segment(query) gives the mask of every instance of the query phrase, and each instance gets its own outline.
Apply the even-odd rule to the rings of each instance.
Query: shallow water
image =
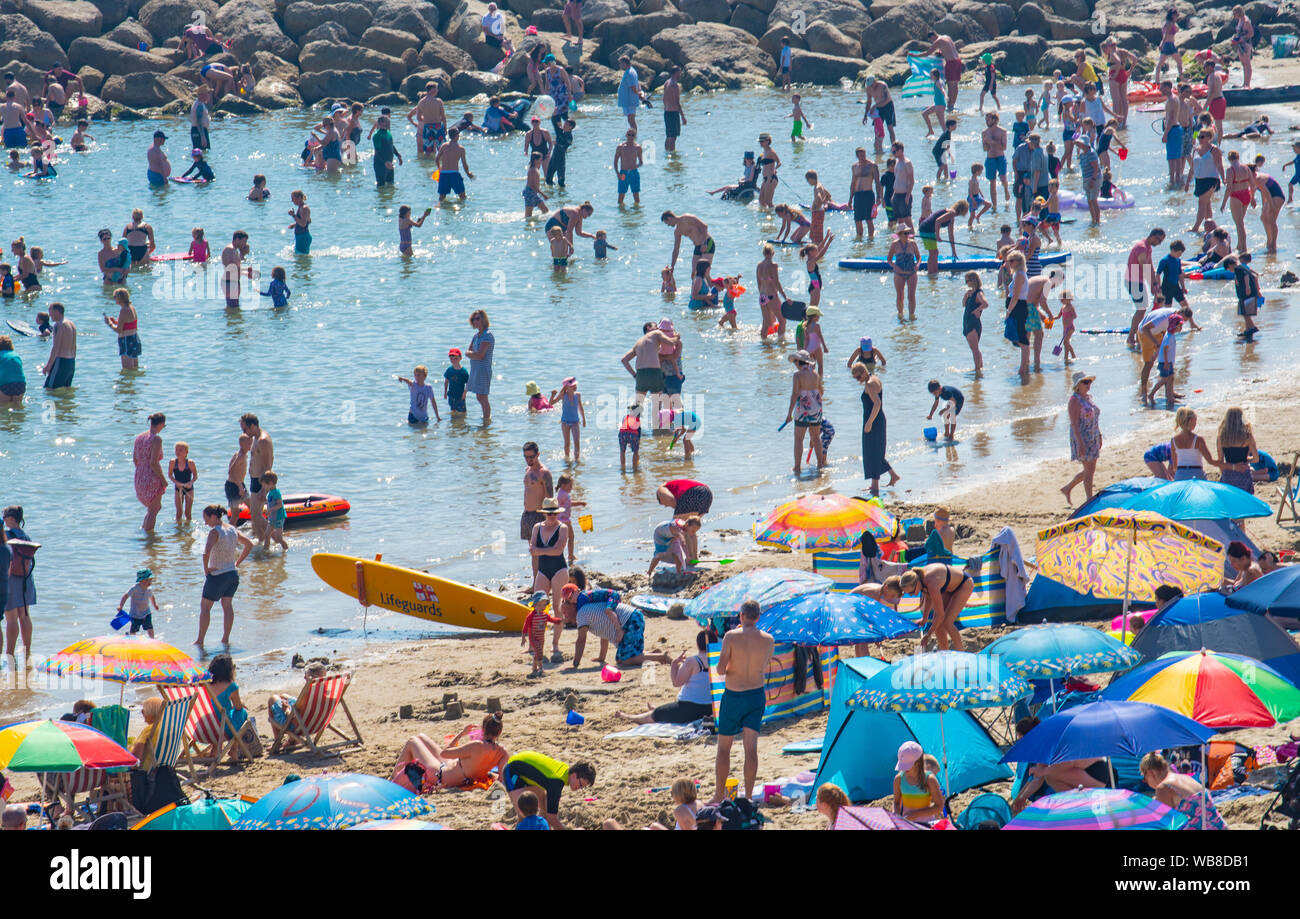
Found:
[[[255,555],[242,568],[234,651],[247,667],[277,662],[282,652],[356,649],[363,617],[355,603],[320,584],[307,562],[316,550],[371,556],[481,585],[520,584],[530,569],[518,532],[524,440],[538,440],[555,475],[565,468],[557,414],[528,415],[523,384],[534,379],[547,391],[576,374],[588,411],[575,498],[588,502],[596,529],[579,537],[580,559],[603,572],[643,566],[653,525],[664,519],[653,492],[664,479],[686,475],[711,483],[716,496],[707,529],[747,529],[757,514],[793,494],[829,487],[861,494],[859,389],[841,366],[861,335],[871,335],[890,363],[883,375],[891,458],[904,476],[895,496],[921,501],[957,484],[1016,474],[1017,464],[1066,451],[1069,372],[1050,353],[1060,331],[1047,334],[1043,371],[1023,383],[1014,372],[1018,355],[1001,339],[1000,298],[985,312],[985,376],[977,381],[960,327],[961,275],[919,281],[917,322],[899,324],[886,276],[836,270],[839,258],[884,255],[889,239],[855,243],[850,218],[828,215],[837,238],[824,265],[823,327],[835,359],[828,362],[826,416],[839,429],[823,476],[792,479],[790,430],[777,434],[789,397],[789,346],[760,345],[753,280],[760,245],[780,224],[758,209],[710,198],[702,191],[734,180],[760,129],[773,131],[784,165],[777,200],[809,203],[803,171],[817,168],[838,201],[846,197],[854,146],[863,141],[857,92],[825,89],[804,94],[814,127],[796,152],[783,137],[788,98],[761,90],[690,97],[680,153],[665,158],[659,109],[641,112],[647,142],[643,205],[617,208],[611,159],[625,123],[609,98],[584,104],[569,165],[569,191],[553,194],[552,203],[595,203],[588,230],[605,229],[618,251],[599,264],[584,239],[566,276],[552,275],[539,219],[522,221],[523,137],[469,141],[470,201],[435,208],[408,259],[397,254],[397,206],[436,204],[428,167],[408,157],[395,189],[375,190],[366,142],[361,166],[333,179],[297,166],[308,117],[296,112],[225,122],[213,128],[213,186],[149,189],[144,180],[144,153],[156,123],[95,124],[93,152],[60,159],[54,183],[0,176],[7,230],[70,264],[48,270],[42,295],[0,304],[0,319],[27,319],[59,298],[80,330],[76,387],[50,398],[39,389],[47,344],[20,338],[30,388],[25,408],[0,412],[0,500],[24,505],[28,532],[39,542],[35,656],[42,657],[85,635],[102,634],[137,567],[152,567],[163,612],[154,616],[162,637],[184,648],[194,638],[205,527],[174,524],[169,493],[154,537],[144,537],[132,487],[131,444],[152,411],[166,412],[165,455],[183,438],[200,472],[196,504],[218,501],[242,412],[255,411],[274,439],[283,492],[320,491],[347,496],[354,508],[344,522],[291,532],[288,557]],[[192,226],[202,225],[216,254],[235,228],[247,229],[264,285],[274,264],[287,268],[291,307],[278,313],[245,285],[244,311],[228,313],[187,263],[133,272],[128,285],[141,314],[142,370],[120,372],[112,333],[98,319],[113,304],[94,267],[99,226],[119,231],[137,205],[156,228],[160,252],[185,250]],[[1084,296],[1098,278],[1117,277],[1130,244],[1156,224],[1176,232],[1190,224],[1189,196],[1163,191],[1164,163],[1151,115],[1135,114],[1117,179],[1140,203],[1090,229],[1085,211],[1067,212],[1066,247],[1074,252],[1080,328],[1126,328],[1132,308],[1117,296]],[[1267,378],[1289,365],[1295,346],[1290,297],[1273,290],[1259,319],[1265,331],[1253,346],[1233,343],[1237,321],[1230,282],[1192,283],[1192,304],[1205,331],[1180,340],[1176,378],[1195,406],[1236,391],[1239,378]],[[693,464],[647,433],[638,472],[620,472],[615,431],[632,382],[619,362],[646,320],[672,316],[684,338],[687,404],[704,419]],[[476,306],[488,310],[497,340],[492,425],[484,429],[473,401],[468,419],[444,419],[422,431],[406,425],[407,390],[393,379],[423,361],[437,385],[448,348],[469,345],[467,315]],[[679,297],[666,303],[658,288],[673,236],[657,217],[667,206],[706,218],[718,245],[715,270],[745,275],[738,333],[716,327],[717,313],[687,313],[687,261],[678,264]],[[1109,439],[1151,418],[1132,398],[1140,363],[1116,335],[1076,335],[1077,367],[1098,373],[1103,430]],[[968,396],[954,449],[923,442],[930,377],[961,387]],[[981,159],[973,94],[964,94],[966,115],[955,141],[958,182],[940,184],[939,203],[964,195],[967,164]],[[294,256],[286,211],[293,188],[305,189],[314,215],[312,256]],[[902,131],[921,184],[934,174],[915,99],[902,104]],[[424,624],[375,609],[368,641],[400,641],[432,632]],[[801,298],[807,281],[794,251],[778,252],[786,289]],[[7,693],[0,709],[29,711],[53,700],[44,689]],[[1258,145],[1275,177],[1291,153],[1282,140]],[[255,205],[244,199],[255,171],[267,174],[272,201]],[[185,166],[185,124],[167,124],[172,162]],[[991,246],[1001,213],[960,239]],[[1255,261],[1268,288],[1291,259]],[[1297,226],[1290,210],[1281,217],[1284,248]],[[398,128],[402,155],[414,151],[413,131]],[[1263,239],[1257,220],[1247,218],[1252,241]]]

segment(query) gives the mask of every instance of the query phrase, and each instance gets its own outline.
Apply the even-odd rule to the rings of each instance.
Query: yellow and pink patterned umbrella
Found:
[[[1038,572],[1080,592],[1091,592],[1099,598],[1124,599],[1126,612],[1131,599],[1154,600],[1156,588],[1166,584],[1176,586],[1189,595],[1217,588],[1222,580],[1223,552],[1222,544],[1186,526],[1150,511],[1111,509],[1082,517],[1039,531],[1036,551]]]
[[[834,493],[807,495],[784,503],[776,508],[764,519],[754,525],[755,541],[762,545],[794,551],[812,551],[854,548],[864,532],[869,532],[881,543],[894,539],[898,532],[898,520],[876,502],[860,500]]]
[[[203,678],[205,670],[186,654],[165,642],[141,636],[105,636],[82,639],[37,665],[40,671],[58,676],[75,676],[88,679],[101,679],[123,683],[186,684]]]

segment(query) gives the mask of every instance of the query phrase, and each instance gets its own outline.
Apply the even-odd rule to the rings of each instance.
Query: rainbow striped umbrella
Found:
[[[863,532],[869,532],[880,541],[892,540],[898,533],[898,520],[875,501],[864,501],[833,493],[807,495],[779,505],[763,520],[754,525],[754,534],[757,544],[794,551],[815,551],[856,547]]]
[[[185,653],[167,643],[142,635],[128,636],[102,636],[83,639],[41,662],[37,670],[58,676],[75,676],[88,679],[102,679],[121,683],[186,684],[201,680],[207,672]]]
[[[1189,652],[1172,651],[1136,668],[1113,682],[1102,693],[1102,698],[1153,703],[1180,713],[1206,726],[1219,728],[1268,727],[1300,716],[1300,690],[1267,665],[1250,657],[1206,650]]]
[[[375,776],[351,773],[324,773],[284,784],[261,798],[245,812],[233,830],[319,830],[344,829],[367,821],[412,818],[433,814],[436,808],[424,799],[389,781]]]
[[[1149,797],[1122,789],[1080,789],[1052,794],[1034,801],[1002,829],[1007,830],[1165,830],[1182,829],[1188,817]]]
[[[0,730],[0,768],[20,772],[67,773],[83,768],[109,768],[135,765],[138,759],[110,737],[91,727],[74,722],[46,720],[34,720],[9,725]]]
[[[1180,587],[1187,595],[1217,588],[1222,580],[1223,545],[1207,536],[1153,512],[1108,509],[1039,531],[1036,550],[1038,572],[1079,592],[1124,601],[1123,632],[1127,633],[1127,608],[1132,599],[1154,601],[1156,588],[1166,584]]]

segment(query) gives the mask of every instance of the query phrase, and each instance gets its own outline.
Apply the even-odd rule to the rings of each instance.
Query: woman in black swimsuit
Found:
[[[761,150],[757,163],[762,172],[762,178],[760,183],[759,200],[759,206],[774,207],[774,197],[778,181],[776,171],[781,165],[780,158],[772,148],[772,139],[769,133],[761,133],[758,138]]]
[[[531,159],[532,153],[539,153],[542,157],[540,171],[545,173],[548,165],[552,146],[552,139],[550,133],[540,127],[540,117],[534,116],[531,121],[532,127],[525,137],[525,145],[526,155]]]
[[[541,512],[545,519],[534,526],[529,543],[534,577],[532,591],[550,592],[553,610],[560,610],[561,590],[569,581],[566,558],[567,540],[567,530],[559,521],[560,506],[554,498],[547,498],[542,503]],[[558,632],[553,646],[558,650]]]
[[[965,570],[948,564],[935,563],[907,570],[901,577],[901,586],[906,594],[921,593],[923,622],[929,622],[921,638],[922,647],[933,634],[940,650],[964,650],[964,645],[957,628],[956,622],[974,590],[974,580]]]
[[[194,483],[197,478],[197,467],[188,457],[189,445],[182,441],[175,444],[175,458],[169,463],[168,476],[174,486],[174,497],[177,524],[181,522],[183,512],[185,520],[191,519],[194,496]]]

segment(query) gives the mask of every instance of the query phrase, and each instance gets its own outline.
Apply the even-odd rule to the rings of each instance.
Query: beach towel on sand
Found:
[[[686,724],[655,723],[639,725],[624,731],[605,735],[604,739],[625,738],[652,738],[672,740],[683,742],[695,740],[699,738],[708,736],[708,732],[703,726],[703,720],[699,720]]]

